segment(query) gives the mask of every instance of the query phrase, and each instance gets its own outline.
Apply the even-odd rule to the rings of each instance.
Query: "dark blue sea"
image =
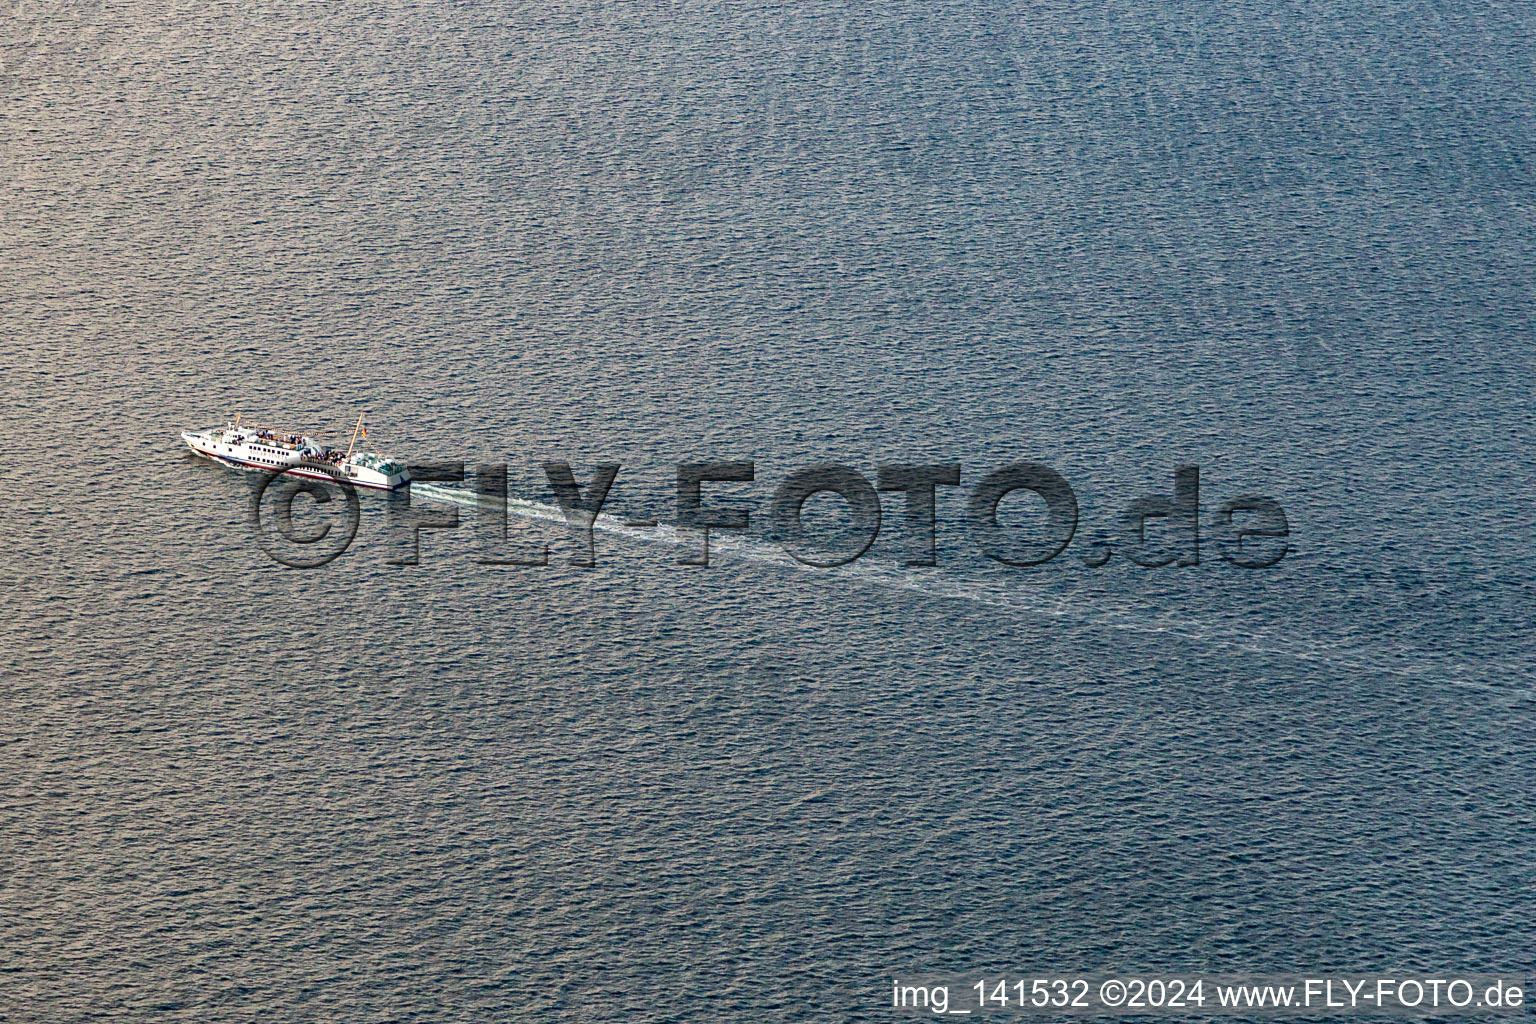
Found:
[[[1432,3],[392,3],[14,2],[0,14],[0,1016],[5,1021],[891,1021],[891,978],[950,972],[1531,972],[1536,958],[1536,527],[1536,99],[1530,6]],[[484,565],[477,506],[412,496],[420,514],[461,513],[458,530],[422,531],[418,565],[394,565],[398,500],[364,492],[351,548],[316,570],[281,566],[259,544],[247,511],[256,478],[191,455],[178,434],[239,415],[345,445],[361,412],[370,448],[411,463],[507,464],[509,546],[550,545],[547,567]],[[901,493],[884,492],[880,535],[858,562],[823,570],[787,558],[770,530],[773,493],[798,468],[838,463],[871,480],[891,463],[960,465],[962,485],[936,489],[936,566],[916,566]],[[1019,461],[1048,465],[1072,486],[1080,520],[1065,552],[1033,568],[986,558],[967,524],[972,487]],[[1170,495],[1178,465],[1199,466],[1200,562],[1147,568],[1128,558],[1120,513],[1143,495]],[[749,512],[747,531],[718,531],[709,568],[674,539],[678,463],[753,461],[754,481],[703,485],[705,505]],[[558,516],[542,463],[566,462],[584,486],[600,464],[619,464],[589,569]],[[1219,556],[1220,507],[1247,494],[1284,507],[1283,560],[1250,570]],[[1018,538],[1046,528],[1039,500],[1020,490],[1000,504],[1000,528]],[[806,530],[839,531],[848,507],[826,492],[806,503]],[[345,507],[302,498],[295,514],[313,525]]]

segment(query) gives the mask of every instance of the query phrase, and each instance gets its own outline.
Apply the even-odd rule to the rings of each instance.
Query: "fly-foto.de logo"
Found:
[[[603,511],[623,467],[615,463],[597,463],[583,485],[565,461],[541,464],[555,505],[509,502],[506,464],[425,463],[408,466],[410,486],[383,496],[391,566],[419,565],[421,531],[458,529],[461,505],[471,504],[481,564],[547,567],[551,556],[546,540],[518,543],[508,532],[509,511],[562,520],[574,546],[569,565],[595,566],[594,530],[606,525],[665,532],[681,547],[676,564],[709,567],[711,535],[748,530],[765,514],[770,538],[798,563],[817,568],[846,566],[874,547],[888,516],[898,515],[902,525],[892,545],[908,566],[937,566],[938,489],[961,487],[960,464],[880,464],[874,481],[847,465],[823,464],[797,469],[781,479],[764,510],[752,506],[758,466],[752,460],[678,463],[671,525],[649,518],[616,519]],[[1082,565],[1099,569],[1117,556],[1146,568],[1200,565],[1203,544],[1224,562],[1247,569],[1273,567],[1288,551],[1289,524],[1283,506],[1268,496],[1241,493],[1202,510],[1199,467],[1176,465],[1168,493],[1141,496],[1124,505],[1115,523],[1087,538],[1080,528],[1078,499],[1067,480],[1043,463],[1017,462],[990,471],[970,485],[964,512],[964,531],[983,555],[1007,566],[1030,567],[1049,563],[1073,546]],[[277,563],[311,569],[331,562],[351,546],[361,521],[358,493],[347,479],[322,481],[278,471],[264,472],[250,499],[250,520],[259,544]],[[809,498],[822,493],[836,495],[848,512],[840,528],[815,530],[802,517]],[[1025,524],[1004,525],[998,506],[1014,492],[1033,494],[1044,507]],[[302,494],[321,507],[342,500],[341,520],[303,526],[294,520],[294,502]]]

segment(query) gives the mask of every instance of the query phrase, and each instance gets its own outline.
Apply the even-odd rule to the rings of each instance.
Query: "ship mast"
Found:
[[[362,427],[363,423],[363,415],[361,412],[345,457],[350,458],[352,451]]]

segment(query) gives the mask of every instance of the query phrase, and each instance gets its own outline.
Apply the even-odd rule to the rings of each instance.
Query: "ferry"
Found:
[[[353,452],[360,437],[367,438],[361,415],[353,432],[351,442],[345,452],[325,446],[307,436],[260,426],[242,425],[239,413],[234,420],[219,428],[182,432],[182,440],[196,453],[231,467],[289,473],[297,476],[346,481],[356,486],[384,490],[394,490],[411,482],[405,465],[371,452]]]

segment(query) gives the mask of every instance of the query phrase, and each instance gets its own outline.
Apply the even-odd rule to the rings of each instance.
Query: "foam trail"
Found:
[[[736,536],[711,536],[710,557],[769,565],[811,573],[819,578],[836,577],[874,586],[904,590],[926,596],[964,601],[1036,616],[1059,619],[1111,630],[1172,637],[1249,654],[1270,655],[1347,670],[1417,678],[1433,672],[1437,666],[1393,666],[1338,653],[1336,649],[1307,649],[1270,637],[1241,640],[1218,635],[1197,619],[1145,621],[1120,612],[1088,614],[1080,603],[1065,600],[1049,601],[1021,596],[1017,591],[1002,592],[973,581],[925,578],[902,566],[877,564],[866,559],[848,565],[831,568],[809,567],[790,557],[779,547]],[[680,546],[684,541],[673,526],[662,524],[648,527],[634,526],[606,513],[597,517],[593,526],[596,531],[646,543]],[[495,498],[464,489],[425,483],[412,483],[413,494],[473,507],[494,507]],[[508,497],[505,505],[508,515],[565,525],[564,512],[553,505]],[[1455,685],[1491,690],[1490,683],[1459,678],[1446,680]]]

